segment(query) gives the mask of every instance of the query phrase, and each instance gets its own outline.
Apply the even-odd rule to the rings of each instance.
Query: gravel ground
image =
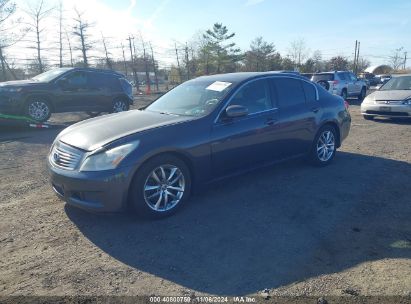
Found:
[[[295,161],[260,170],[219,183],[210,189],[193,197],[190,204],[173,217],[159,221],[144,221],[136,219],[132,214],[91,214],[64,205],[54,194],[48,182],[46,158],[50,145],[59,130],[2,129],[0,133],[0,295],[249,295],[254,295],[267,288],[271,295],[287,296],[294,295],[322,296],[391,295],[411,295],[411,186],[411,122],[382,120],[366,121],[361,117],[358,103],[354,102],[350,109],[353,119],[351,133],[337,154],[334,162],[326,168],[314,168],[301,161]],[[53,116],[53,121],[63,121],[68,124],[86,118],[84,114],[62,114]]]

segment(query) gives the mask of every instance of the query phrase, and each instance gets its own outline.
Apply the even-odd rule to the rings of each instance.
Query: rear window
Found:
[[[334,74],[326,73],[328,74],[317,74],[313,75],[312,80],[312,81],[317,82],[322,80],[329,81],[333,81],[334,79]]]

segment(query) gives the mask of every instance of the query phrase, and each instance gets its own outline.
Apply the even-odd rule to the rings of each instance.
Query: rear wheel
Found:
[[[51,114],[51,109],[49,103],[44,98],[40,97],[34,97],[27,102],[25,109],[25,114],[31,118],[39,122],[44,122],[48,120],[50,118]]]
[[[138,215],[148,218],[164,218],[174,213],[184,205],[190,195],[191,185],[191,178],[189,170],[186,164],[180,159],[172,155],[161,155],[150,160],[138,171],[131,185],[131,203]]]
[[[324,166],[329,164],[333,159],[335,155],[337,143],[337,136],[336,131],[334,127],[330,125],[324,125],[318,132],[315,138],[313,146],[310,152],[309,158],[312,164],[319,166]]]
[[[361,90],[360,94],[358,96],[358,100],[362,101],[365,97],[366,95],[366,89],[364,86]]]

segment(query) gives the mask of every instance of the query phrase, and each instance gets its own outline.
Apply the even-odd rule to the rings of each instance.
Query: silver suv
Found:
[[[311,80],[321,85],[332,94],[339,95],[345,99],[348,97],[357,96],[359,100],[363,100],[366,95],[367,85],[364,81],[357,78],[353,73],[346,71],[335,71],[331,72],[325,72],[313,74]]]

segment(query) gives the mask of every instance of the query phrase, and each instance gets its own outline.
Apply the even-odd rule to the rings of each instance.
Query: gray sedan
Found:
[[[378,90],[367,96],[361,104],[361,112],[364,118],[368,120],[372,119],[377,116],[387,117],[392,118],[396,117],[403,118],[411,118],[411,74],[406,74],[402,75],[398,75],[394,76],[384,85]]]

